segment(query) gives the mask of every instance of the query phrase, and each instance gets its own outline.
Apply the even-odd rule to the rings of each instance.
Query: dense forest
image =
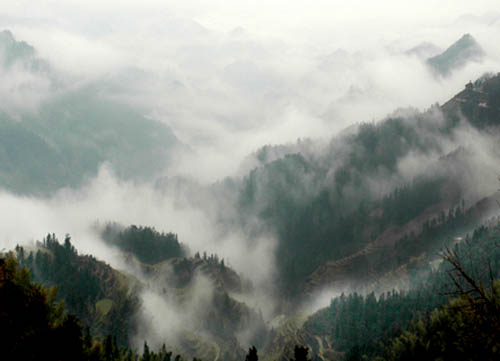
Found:
[[[2,351],[9,359],[22,360],[34,360],[45,359],[49,360],[108,361],[182,361],[180,354],[174,357],[172,352],[167,352],[165,346],[155,351],[151,350],[145,341],[142,353],[118,344],[117,337],[109,334],[105,337],[94,337],[90,334],[88,326],[83,328],[81,319],[66,311],[64,302],[57,301],[58,288],[46,288],[32,280],[30,272],[24,267],[20,266],[15,257],[10,256],[0,258],[0,298],[2,302],[2,311],[0,315],[0,326],[2,330]]]
[[[150,227],[138,227],[134,225],[127,228],[121,226],[115,223],[107,223],[101,231],[101,236],[105,242],[118,247],[123,251],[132,253],[140,262],[148,264],[154,264],[172,258],[186,256],[186,251],[180,243],[176,234],[170,233],[161,233]]]
[[[57,300],[64,301],[68,311],[78,317],[86,326],[91,327],[94,334],[106,335],[111,334],[115,337],[120,345],[128,345],[129,330],[134,326],[133,317],[137,311],[139,304],[135,289],[131,289],[133,283],[128,280],[121,274],[106,264],[89,255],[80,255],[71,243],[68,235],[61,245],[55,235],[48,234],[37,246],[36,251],[26,250],[18,245],[16,249],[17,258],[20,265],[30,270],[34,280],[49,287],[58,287]]]
[[[450,151],[442,145],[453,141],[456,131],[463,123],[463,112],[470,116],[470,124],[481,132],[488,132],[491,126],[498,126],[499,108],[489,94],[496,94],[500,88],[500,76],[481,78],[442,107],[435,106],[422,113],[418,112],[405,116],[390,116],[381,122],[360,124],[356,132],[332,139],[326,149],[318,154],[308,150],[309,146],[298,143],[294,151],[254,169],[244,178],[238,200],[238,208],[244,223],[249,218],[244,215],[256,215],[266,226],[265,231],[274,233],[278,239],[277,258],[280,287],[292,296],[302,291],[301,284],[320,265],[328,261],[337,260],[354,253],[381,235],[390,227],[402,226],[433,208],[446,209],[460,207],[471,181],[478,183],[479,179],[473,179],[475,156],[473,150],[459,145]],[[431,162],[415,177],[407,178],[398,170],[399,162],[412,154],[425,157],[438,153],[437,159]],[[436,222],[443,222],[442,215],[431,215],[427,218],[436,218]],[[479,106],[486,100],[493,105],[486,108]],[[264,150],[256,154],[262,157]]]
[[[393,291],[376,296],[373,292],[367,295],[351,294],[332,299],[330,306],[311,316],[304,327],[312,334],[325,336],[330,340],[333,349],[346,353],[345,360],[361,359],[363,354],[373,358],[378,356],[390,359],[418,359],[432,353],[434,358],[453,359],[462,351],[467,359],[473,359],[482,341],[491,338],[485,345],[498,345],[500,341],[498,325],[500,295],[498,290],[500,275],[500,224],[495,219],[490,226],[482,226],[474,230],[473,234],[452,248],[444,249],[442,255],[444,260],[435,271],[430,265],[407,271],[412,273],[412,287],[407,291]],[[485,348],[481,351],[491,356],[499,351]],[[472,327],[475,322],[487,322],[484,327],[479,323]],[[455,339],[452,344],[447,344],[449,338]]]
[[[429,357],[446,360],[483,358],[494,359],[498,356],[500,341],[499,325],[500,321],[500,221],[494,218],[488,224],[475,229],[473,233],[451,248],[442,249],[440,264],[434,269],[430,264],[412,270],[412,287],[406,291],[393,291],[376,295],[372,293],[365,295],[354,293],[334,298],[328,307],[312,315],[305,324],[302,332],[327,340],[329,347],[337,352],[336,360],[416,360]],[[60,287],[47,289],[32,280],[32,274],[23,264],[35,264],[36,273],[47,276],[50,272],[45,255],[50,258],[60,254],[67,258],[74,258],[78,256],[68,237],[62,246],[50,234],[39,247],[49,253],[29,254],[26,259],[23,247],[17,247],[17,256],[10,254],[0,259],[0,292],[3,310],[0,323],[5,332],[6,353],[21,360],[37,359],[42,356],[58,360],[172,360],[172,352],[167,352],[165,346],[153,352],[145,341],[141,353],[119,342],[121,327],[125,326],[123,319],[119,319],[120,327],[107,329],[108,334],[102,333],[92,336],[90,329],[76,314],[75,304],[88,304],[88,300],[74,300],[76,289],[61,281],[55,283]],[[82,269],[78,272],[71,271],[68,261],[64,278],[73,280],[73,285],[85,285],[89,291],[79,290],[79,295],[99,293],[98,286],[92,287],[92,277]],[[309,347],[295,346],[295,361],[308,360]],[[257,348],[251,347],[245,360],[258,360]],[[329,352],[322,350],[322,358]],[[181,360],[179,355],[174,360]]]

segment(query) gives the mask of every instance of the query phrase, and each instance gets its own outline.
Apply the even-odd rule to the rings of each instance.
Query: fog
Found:
[[[190,1],[183,5],[151,1],[141,2],[140,6],[131,2],[91,2],[84,5],[69,2],[59,3],[29,4],[30,16],[23,12],[26,2],[18,1],[16,6],[3,4],[0,26],[12,30],[17,37],[32,44],[43,58],[65,73],[72,83],[112,78],[118,85],[108,90],[139,106],[155,119],[170,124],[179,138],[196,150],[174,170],[207,182],[235,173],[242,157],[264,144],[283,143],[306,137],[327,136],[354,122],[379,119],[398,107],[412,106],[422,108],[449,98],[469,80],[484,72],[497,69],[500,53],[495,39],[500,27],[494,1],[478,2],[454,1],[447,5],[430,1],[411,6],[394,1],[372,4],[356,2],[347,6],[339,2],[317,2],[305,5],[300,2],[252,2],[252,6],[240,1],[232,3]],[[447,79],[436,80],[417,56],[405,56],[404,52],[423,42],[431,42],[443,50],[465,33],[472,33],[489,55],[482,64],[471,64]]]
[[[132,224],[154,226],[157,230],[176,233],[192,252],[213,252],[226,259],[231,267],[255,284],[255,294],[233,296],[261,312],[269,323],[275,315],[276,301],[272,296],[276,269],[274,253],[277,241],[271,233],[262,232],[255,236],[229,222],[221,226],[220,219],[234,217],[233,200],[218,199],[209,189],[213,183],[230,176],[239,181],[256,163],[252,153],[264,145],[296,144],[297,140],[311,138],[318,144],[326,144],[332,136],[355,124],[380,120],[397,109],[412,107],[421,112],[437,102],[441,104],[486,72],[497,72],[500,68],[500,13],[495,11],[498,1],[422,1],[412,4],[399,1],[364,2],[320,1],[306,3],[299,1],[209,1],[110,1],[46,1],[41,4],[23,0],[0,4],[0,30],[9,29],[18,41],[25,41],[35,48],[37,57],[48,64],[44,71],[35,71],[24,61],[11,66],[0,65],[0,109],[15,119],[28,112],[34,114],[47,99],[93,84],[105,96],[133,107],[147,117],[169,125],[176,136],[186,147],[164,171],[161,180],[186,179],[190,186],[161,189],[156,178],[143,182],[120,179],[108,163],[101,164],[97,176],[86,181],[81,188],[63,188],[44,198],[0,191],[0,249],[11,249],[17,244],[41,239],[48,232],[62,236],[69,232],[79,253],[90,253],[120,269],[125,268],[119,251],[104,244],[95,229],[96,222],[115,221],[127,226]],[[158,344],[186,330],[185,325],[196,319],[200,304],[211,297],[210,283],[200,276],[195,285],[196,295],[188,308],[195,311],[183,313],[174,301],[160,297],[155,289],[148,289],[142,294],[143,306],[136,344],[147,338]],[[463,126],[443,148],[448,152],[463,144],[473,152],[464,182],[471,188],[469,202],[495,191],[496,138],[488,139]],[[427,42],[442,51],[466,33],[471,33],[487,53],[482,62],[471,62],[445,78],[432,73],[421,56],[407,51]],[[409,181],[441,154],[412,154],[399,161],[397,179],[373,180],[373,192],[381,194],[402,180]],[[324,291],[309,311],[324,305],[340,290]],[[160,320],[150,321],[157,313],[170,321],[168,331]],[[258,219],[246,221],[259,229]]]

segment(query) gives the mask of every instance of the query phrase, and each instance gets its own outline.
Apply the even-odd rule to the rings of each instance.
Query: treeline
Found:
[[[473,228],[478,222],[477,210],[474,208],[466,209],[463,199],[458,205],[451,207],[446,211],[442,210],[438,216],[428,219],[424,222],[420,233],[411,232],[404,235],[394,246],[394,257],[398,265],[406,263],[413,257],[416,257],[424,253],[438,252],[444,245],[452,243],[456,241],[457,236],[465,233]],[[479,232],[476,228],[475,232]]]
[[[449,251],[446,256],[455,267],[453,271],[457,277],[453,279],[456,284],[458,298],[450,302],[441,309],[434,311],[430,317],[421,318],[411,323],[407,330],[398,337],[389,341],[389,345],[384,351],[384,355],[376,359],[393,361],[430,359],[439,360],[456,360],[460,359],[473,360],[494,360],[500,358],[500,281],[491,281],[487,285],[473,278],[457,260],[455,252]]]
[[[135,293],[130,291],[125,279],[108,265],[89,255],[80,255],[71,243],[70,237],[67,235],[62,245],[54,235],[48,234],[41,242],[37,242],[36,250],[27,250],[19,246],[15,247],[19,265],[30,270],[35,281],[49,287],[58,286],[57,300],[64,301],[69,312],[75,315],[82,321],[84,325],[90,327],[93,334],[102,335],[110,334],[116,337],[120,345],[129,345],[128,335],[133,325],[133,317],[139,306],[139,300]]]
[[[428,207],[440,203],[442,196],[440,189],[450,179],[422,175],[414,181],[397,189],[382,201],[383,193],[374,190],[375,184],[399,180],[398,162],[413,151],[422,154],[441,151],[437,137],[444,134],[444,129],[438,129],[430,114],[415,114],[409,119],[399,117],[389,118],[377,124],[362,124],[356,133],[333,139],[328,149],[321,154],[289,154],[255,169],[244,179],[239,199],[239,207],[242,215],[256,215],[266,226],[265,230],[275,233],[279,241],[276,253],[276,258],[281,287],[292,296],[300,290],[299,285],[320,265],[327,261],[339,259],[355,252],[375,238],[389,225],[401,225],[419,215]],[[422,138],[420,131],[434,132],[436,137]],[[452,203],[457,200],[446,200]]]
[[[177,234],[160,232],[156,231],[153,227],[147,227],[133,225],[126,228],[116,223],[107,223],[101,231],[101,236],[107,243],[118,247],[125,252],[129,252],[136,256],[140,262],[148,264],[155,264],[174,257],[184,257],[187,253],[185,247],[179,243]]]
[[[500,226],[497,219],[496,224],[480,227],[452,250],[447,250],[444,255],[445,260],[436,271],[432,271],[409,291],[390,292],[376,297],[373,293],[366,296],[355,294],[345,295],[332,299],[330,306],[311,316],[304,327],[313,335],[325,336],[330,339],[335,350],[343,352],[346,360],[356,360],[378,358],[391,360],[422,359],[459,359],[458,355],[462,352],[471,359],[478,350],[481,340],[488,343],[482,344],[481,355],[491,355],[500,351],[500,283],[494,280],[500,279]],[[450,275],[454,277],[450,283]]]
[[[145,342],[142,353],[118,344],[117,338],[110,335],[103,339],[92,336],[88,328],[84,328],[78,317],[67,313],[64,307],[64,303],[56,301],[56,288],[47,289],[32,280],[30,272],[24,267],[20,266],[14,256],[10,255],[0,257],[0,326],[2,355],[9,360],[31,361],[40,360],[69,361],[182,361],[181,356],[172,357],[172,352],[167,352],[165,345],[159,351],[151,351],[149,347]]]
[[[199,252],[196,252],[194,256],[195,259],[201,259],[209,263],[209,264],[220,265],[221,269],[225,268],[225,263],[224,258],[220,258],[217,254],[212,254],[208,255],[205,251],[201,256]]]
[[[445,179],[440,177],[436,178],[419,177],[412,182],[396,188],[395,190],[384,197],[381,202],[382,215],[380,220],[382,228],[388,225],[402,225],[421,214],[426,208],[440,201],[441,197],[440,194],[441,186],[445,184]]]

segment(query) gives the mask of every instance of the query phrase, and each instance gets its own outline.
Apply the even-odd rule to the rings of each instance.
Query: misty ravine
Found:
[[[246,3],[198,2],[103,2],[34,4],[21,0],[16,4],[0,4],[0,331],[7,336],[0,342],[2,359],[19,360],[171,361],[404,360],[492,360],[500,357],[500,42],[500,15],[493,0],[446,2],[434,8],[427,0],[409,10],[397,1],[306,4],[280,1]]]

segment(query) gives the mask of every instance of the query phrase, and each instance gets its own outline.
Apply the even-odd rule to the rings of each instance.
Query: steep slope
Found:
[[[337,273],[333,269],[341,264],[343,270],[356,269],[354,261],[364,265],[375,248],[389,249],[408,232],[420,233],[425,223],[458,206],[465,200],[467,209],[494,191],[495,173],[491,167],[499,156],[494,139],[498,138],[500,76],[489,76],[482,78],[441,107],[435,106],[424,112],[396,113],[377,123],[362,124],[354,131],[334,137],[327,147],[298,144],[294,147],[266,148],[256,154],[266,154],[272,151],[272,158],[263,160],[244,178],[237,205],[244,227],[252,227],[244,221],[255,215],[261,222],[256,232],[267,232],[275,235],[279,242],[275,255],[282,289],[293,298],[302,294],[304,283],[324,285],[329,282],[316,280],[314,276]],[[484,174],[491,178],[488,186],[484,186]],[[296,153],[281,155],[289,148]],[[475,135],[469,140],[464,140],[467,134]],[[345,279],[356,278],[347,272]],[[485,159],[491,159],[491,164],[484,164]]]
[[[450,75],[453,71],[462,67],[471,62],[478,62],[482,60],[485,54],[485,52],[473,37],[469,34],[465,34],[442,53],[434,56],[428,59],[427,63],[438,75],[445,76]]]
[[[77,316],[100,340],[109,335],[117,338],[119,344],[126,346],[136,346],[146,340],[156,349],[165,343],[175,352],[183,354],[190,358],[240,360],[249,344],[262,346],[267,336],[267,327],[261,314],[234,298],[239,295],[248,294],[252,289],[251,283],[244,280],[215,255],[191,258],[174,258],[155,264],[142,264],[130,255],[126,262],[131,270],[137,277],[116,270],[91,256],[78,254],[68,238],[61,245],[54,235],[48,235],[35,249],[15,248],[19,264],[31,270],[35,280],[48,287],[58,287],[58,299],[64,301],[69,312]],[[167,316],[157,304],[153,309],[148,302],[149,297],[153,297],[167,308]],[[172,326],[159,331],[150,319],[153,314],[157,320],[153,322]],[[175,319],[184,320],[179,324]]]
[[[463,90],[443,105],[442,109],[448,123],[453,126],[465,119],[477,129],[485,129],[500,125],[499,112],[500,114],[500,75],[487,74],[480,78],[473,83],[469,82]]]
[[[9,30],[4,30],[0,32],[0,67],[8,69],[17,65],[22,66],[33,72],[44,72],[48,73],[50,70],[48,63],[38,57],[36,50],[29,44],[23,41],[17,41]]]
[[[267,327],[261,315],[242,302],[236,300],[238,295],[247,294],[252,290],[251,284],[243,279],[214,255],[209,257],[181,258],[175,258],[153,265],[141,265],[151,292],[161,298],[166,305],[173,310],[182,310],[178,317],[186,322],[174,321],[171,329],[157,340],[161,342],[168,340],[169,345],[177,352],[188,356],[204,359],[237,360],[244,358],[246,348],[253,344],[262,346],[267,335]],[[155,309],[150,311],[161,317],[162,311]],[[154,330],[145,330],[145,334],[151,334]],[[168,317],[162,322],[169,322]]]
[[[21,247],[16,248],[19,264],[32,271],[35,281],[42,283],[48,287],[58,287],[58,298],[64,301],[69,312],[83,321],[84,325],[90,327],[93,334],[103,337],[110,335],[115,336],[120,344],[129,345],[129,336],[135,326],[134,316],[139,308],[138,294],[142,286],[140,282],[131,276],[123,274],[115,270],[108,265],[88,255],[79,255],[71,243],[69,237],[65,238],[64,245],[60,244],[55,236],[49,234],[43,241],[37,244],[36,249],[32,250]]]
[[[407,265],[406,273],[412,280],[407,290],[389,292],[378,297],[372,293],[365,296],[357,294],[344,295],[334,298],[329,306],[317,312],[308,319],[302,332],[320,337],[327,337],[335,350],[345,353],[341,359],[347,359],[355,352],[368,355],[369,360],[386,353],[386,344],[391,348],[397,346],[386,341],[393,337],[398,337],[409,325],[413,332],[419,333],[424,325],[410,324],[411,319],[415,322],[421,317],[426,325],[436,317],[436,312],[429,318],[431,312],[447,303],[459,293],[462,286],[465,290],[470,286],[469,281],[458,275],[459,271],[449,262],[441,262],[436,266],[432,266],[436,259],[443,261],[438,255],[429,255],[416,266]],[[457,243],[451,252],[445,253],[459,263],[466,273],[474,277],[474,282],[481,284],[485,292],[492,292],[493,281],[500,277],[498,265],[500,261],[500,255],[497,243],[500,229],[497,216],[489,220],[486,226],[480,226]],[[460,332],[448,326],[447,331],[443,328],[440,335],[447,334],[448,340],[437,338],[427,342],[432,343],[438,341],[447,345],[437,352],[449,352],[453,349],[466,349],[473,346],[463,339],[459,342],[454,341],[463,336],[467,328]],[[487,328],[477,327],[475,333],[480,334],[494,335]],[[464,326],[461,322],[454,321],[451,323],[460,328]],[[450,275],[456,276],[457,285],[450,280]],[[491,311],[490,317],[495,317],[499,309]],[[424,347],[420,352],[431,352]],[[480,349],[486,350],[483,343]],[[474,290],[469,294],[475,296]]]

